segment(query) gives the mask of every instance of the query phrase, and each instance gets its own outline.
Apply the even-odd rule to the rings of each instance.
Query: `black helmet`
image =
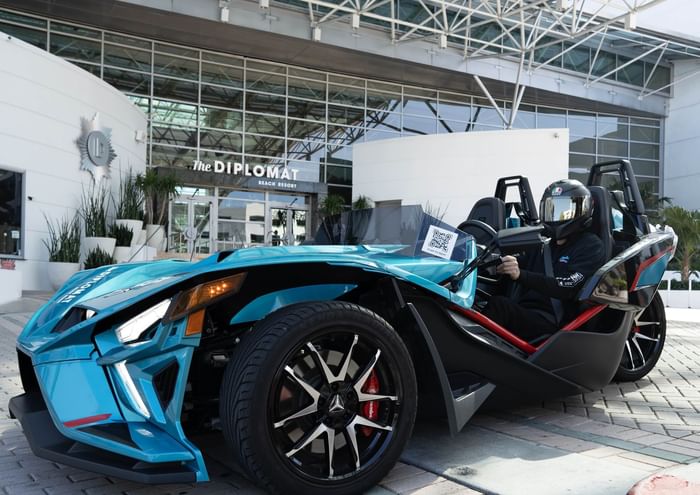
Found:
[[[590,191],[581,183],[577,180],[565,179],[550,184],[545,190],[540,203],[540,216],[545,228],[545,233],[554,240],[563,239],[583,230],[591,225],[593,208]]]

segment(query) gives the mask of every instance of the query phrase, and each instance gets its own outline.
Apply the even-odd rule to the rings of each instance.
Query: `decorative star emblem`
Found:
[[[104,178],[109,178],[110,174],[110,166],[116,155],[111,143],[111,129],[107,128],[101,128],[99,124],[99,115],[97,112],[92,119],[81,118],[81,135],[76,141],[81,154],[81,169],[90,172],[95,183],[99,183]]]

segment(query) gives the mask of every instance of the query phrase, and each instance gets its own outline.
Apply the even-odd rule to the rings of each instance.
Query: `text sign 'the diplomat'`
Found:
[[[220,174],[236,175],[237,176],[297,181],[298,170],[290,167],[282,167],[275,165],[256,165],[244,164],[237,162],[225,162],[217,160],[213,164],[204,162],[199,160],[195,160],[193,166],[194,171],[212,172]]]

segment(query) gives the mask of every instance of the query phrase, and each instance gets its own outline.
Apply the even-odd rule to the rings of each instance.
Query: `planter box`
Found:
[[[14,301],[22,297],[22,274],[21,270],[0,269],[0,304],[3,304]]]

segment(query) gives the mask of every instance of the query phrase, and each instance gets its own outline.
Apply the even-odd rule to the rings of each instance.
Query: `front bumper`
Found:
[[[26,437],[34,454],[43,458],[85,470],[136,482],[151,484],[174,483],[193,483],[197,481],[196,473],[181,462],[159,463],[150,463],[137,460],[69,439],[57,430],[40,392],[36,391],[23,394],[11,399],[9,405],[11,416],[18,419],[22,425]]]

